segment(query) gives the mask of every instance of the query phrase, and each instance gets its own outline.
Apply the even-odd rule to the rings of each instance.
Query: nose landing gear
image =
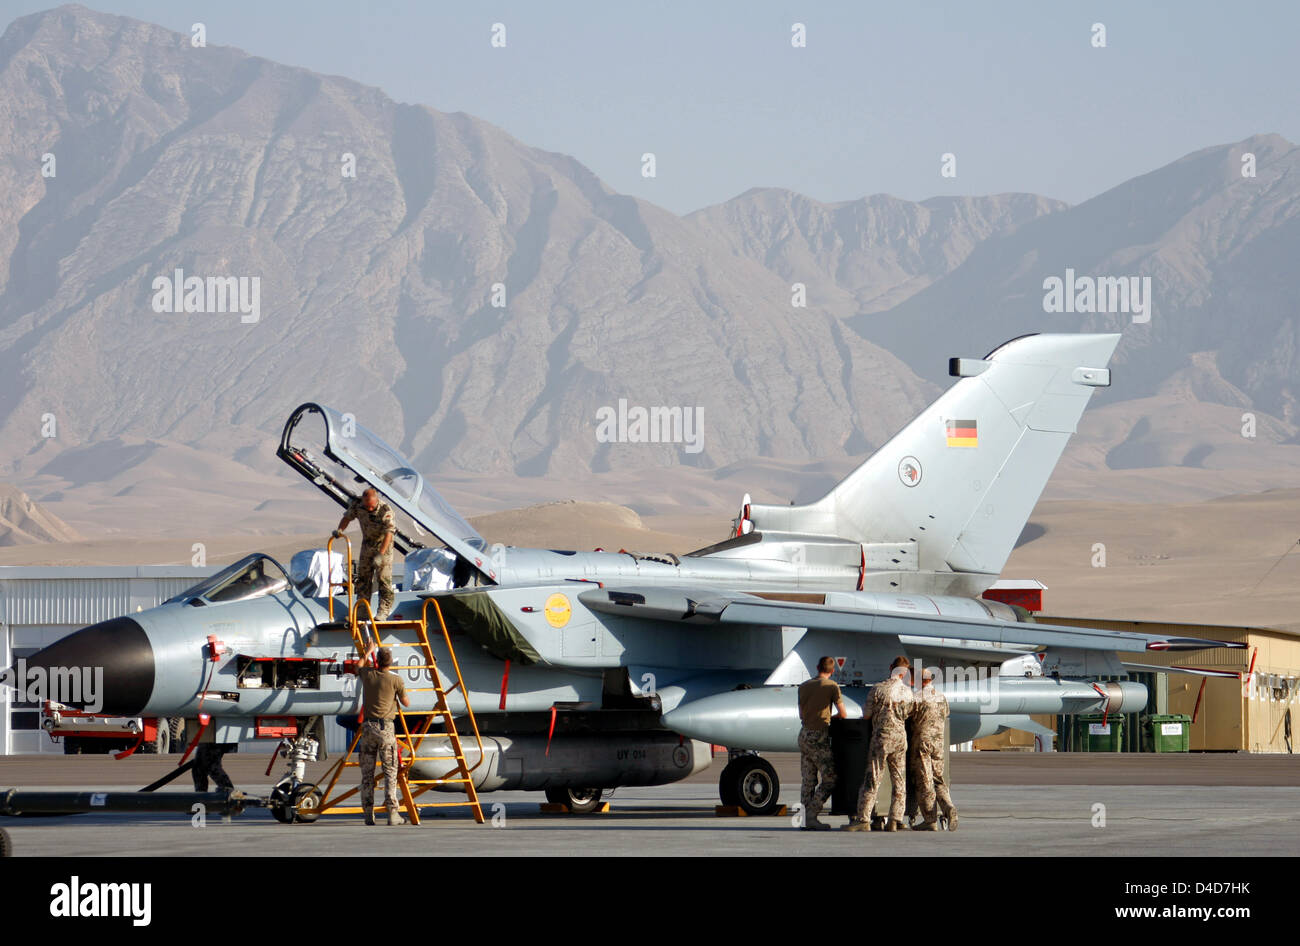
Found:
[[[270,806],[274,818],[283,824],[316,822],[320,815],[319,807],[323,796],[315,784],[304,781],[306,764],[317,760],[319,744],[316,739],[306,736],[294,738],[286,737],[282,739],[277,750],[277,755],[287,759],[290,771],[271,789]]]

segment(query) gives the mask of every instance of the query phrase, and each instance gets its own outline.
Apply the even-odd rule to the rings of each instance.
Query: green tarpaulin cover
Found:
[[[537,663],[541,660],[540,655],[484,591],[439,596],[439,603],[450,630],[462,630],[495,657],[525,665]]]

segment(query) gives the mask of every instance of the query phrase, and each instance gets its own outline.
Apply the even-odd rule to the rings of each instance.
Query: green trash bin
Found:
[[[1191,720],[1188,715],[1151,715],[1149,719],[1152,750],[1158,753],[1181,752],[1189,752],[1190,744],[1190,728]]]
[[[1076,741],[1077,751],[1088,752],[1120,752],[1122,744],[1124,717],[1119,714],[1113,714],[1108,717],[1100,715],[1088,715],[1076,717]]]

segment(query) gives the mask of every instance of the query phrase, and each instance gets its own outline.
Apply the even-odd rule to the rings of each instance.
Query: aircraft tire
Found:
[[[315,784],[305,782],[296,789],[292,797],[294,823],[312,824],[319,818],[321,813],[319,809],[322,798],[321,792]]]
[[[275,820],[283,824],[292,824],[296,817],[287,791],[289,783],[285,781],[276,785],[272,790],[270,810]]]
[[[746,755],[735,760],[726,767],[732,770],[730,791],[736,799],[736,805],[750,815],[770,815],[779,808],[780,781],[774,768],[766,759],[756,755]]]
[[[572,813],[579,814],[592,813],[599,808],[602,796],[602,789],[553,788],[544,790],[548,803],[566,805]]]
[[[185,738],[185,719],[182,717],[174,717],[167,720],[170,739],[170,753],[182,753],[186,747]]]

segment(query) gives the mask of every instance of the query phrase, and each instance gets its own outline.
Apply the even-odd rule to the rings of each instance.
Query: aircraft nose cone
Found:
[[[28,685],[34,687],[33,669],[43,668],[47,698],[69,703],[69,694],[81,687],[81,699],[72,705],[89,706],[106,715],[131,716],[140,714],[152,694],[155,676],[155,663],[153,649],[142,626],[130,617],[120,617],[84,628],[69,635],[26,659],[25,664]],[[78,678],[75,686],[71,682],[75,674]],[[20,664],[15,669],[15,675],[24,665]]]

